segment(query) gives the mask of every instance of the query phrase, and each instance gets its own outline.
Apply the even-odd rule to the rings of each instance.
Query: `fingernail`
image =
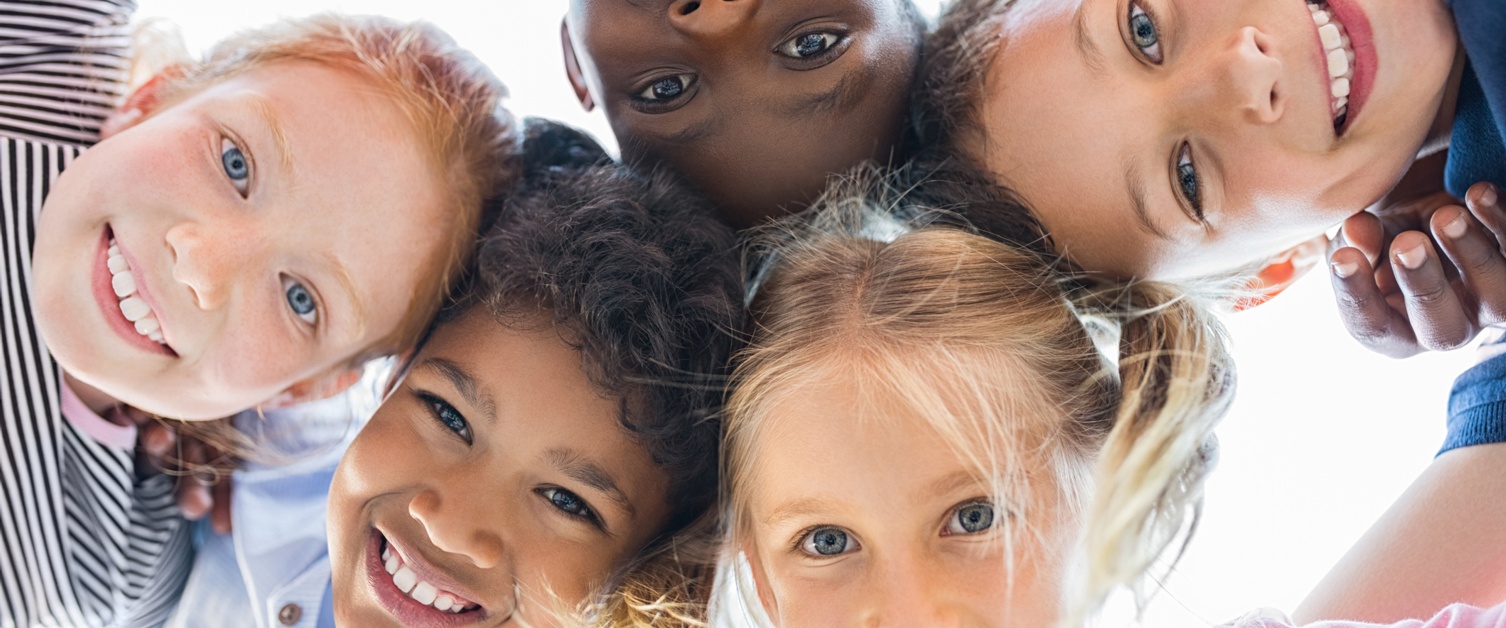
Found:
[[[1494,185],[1487,184],[1484,191],[1479,195],[1479,201],[1482,205],[1493,206],[1495,205],[1498,199],[1497,193]]]
[[[1332,272],[1339,278],[1344,279],[1350,277],[1358,270],[1358,265],[1352,262],[1344,263],[1331,263]]]
[[[1458,239],[1464,235],[1467,227],[1467,223],[1462,212],[1456,219],[1443,226],[1442,231],[1449,239]]]
[[[1419,245],[1408,250],[1396,252],[1396,256],[1403,266],[1409,270],[1415,270],[1421,266],[1426,259],[1426,254],[1423,246]]]

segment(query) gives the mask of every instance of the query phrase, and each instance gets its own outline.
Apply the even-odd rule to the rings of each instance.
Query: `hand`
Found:
[[[1449,350],[1468,344],[1484,327],[1506,321],[1506,216],[1498,189],[1483,181],[1468,189],[1465,208],[1447,194],[1437,193],[1373,213],[1364,212],[1347,220],[1330,258],[1334,288],[1342,319],[1350,334],[1371,350],[1400,359],[1428,350]],[[1447,257],[1437,254],[1440,246]]]
[[[214,530],[222,535],[231,531],[231,476],[237,461],[213,445],[192,434],[183,423],[158,418],[128,406],[124,412],[138,427],[138,456],[141,464],[149,469],[178,476],[177,497],[180,510],[186,519],[199,520],[207,515]]]

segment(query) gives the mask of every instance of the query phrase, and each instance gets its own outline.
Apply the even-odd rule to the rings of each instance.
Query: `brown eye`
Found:
[[[673,100],[681,96],[694,84],[695,74],[680,74],[659,79],[650,84],[636,95],[638,99],[656,104]]]
[[[795,37],[781,45],[776,51],[786,56],[798,59],[806,59],[820,55],[832,49],[840,39],[839,35],[827,32],[810,32]]]

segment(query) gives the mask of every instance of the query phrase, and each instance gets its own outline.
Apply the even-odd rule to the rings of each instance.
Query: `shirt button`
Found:
[[[281,624],[285,626],[292,626],[300,620],[302,614],[302,610],[300,606],[294,603],[290,603],[282,606],[278,614],[278,619]]]

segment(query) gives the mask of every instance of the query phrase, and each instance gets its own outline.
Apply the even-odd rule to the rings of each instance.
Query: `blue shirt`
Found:
[[[1455,196],[1462,198],[1468,187],[1479,181],[1489,181],[1506,190],[1506,109],[1506,31],[1506,3],[1501,0],[1449,0],[1467,60],[1459,91],[1445,175],[1446,189]]]
[[[331,577],[325,527],[328,490],[341,457],[376,404],[371,387],[359,384],[343,396],[259,415],[251,412],[237,417],[237,426],[243,431],[255,430],[254,438],[266,452],[267,461],[246,464],[233,475],[232,510],[232,535],[215,534],[204,521],[199,526],[199,546],[192,573],[174,615],[166,625],[170,628],[334,628]]]
[[[1500,339],[1481,348],[1482,352],[1494,353],[1456,378],[1448,403],[1447,435],[1439,453],[1466,446],[1506,442],[1506,343],[1506,339]]]

